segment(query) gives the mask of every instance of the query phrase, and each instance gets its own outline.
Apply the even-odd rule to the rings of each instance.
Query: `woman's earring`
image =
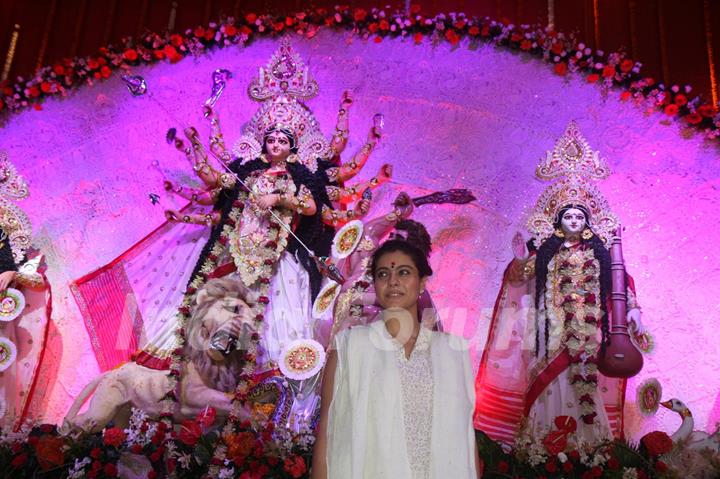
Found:
[[[558,228],[554,230],[554,235],[560,238],[564,238],[565,236],[565,235],[562,229]]]
[[[287,163],[294,163],[298,161],[299,157],[297,154],[293,153],[286,158]]]
[[[589,228],[585,228],[582,233],[581,236],[584,240],[589,240],[593,237],[593,233],[591,229]]]
[[[266,157],[265,153],[261,153],[259,156],[259,158],[262,162],[267,163],[268,163],[267,157]]]

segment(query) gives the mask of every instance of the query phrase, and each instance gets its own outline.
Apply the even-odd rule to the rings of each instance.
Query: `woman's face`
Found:
[[[582,210],[575,208],[570,208],[565,211],[561,218],[561,228],[566,235],[575,236],[582,232],[586,225],[586,218],[584,213]]]
[[[290,141],[287,135],[278,131],[274,131],[267,135],[265,142],[265,147],[268,156],[272,159],[285,159],[290,153]]]
[[[378,259],[374,279],[375,292],[380,306],[386,309],[395,308],[400,308],[411,311],[415,308],[421,291],[424,289],[427,278],[421,278],[412,258],[403,252],[399,251],[392,251],[384,254]]]

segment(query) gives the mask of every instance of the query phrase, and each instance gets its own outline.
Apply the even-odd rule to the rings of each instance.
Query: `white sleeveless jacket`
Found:
[[[329,479],[412,479],[405,438],[401,385],[396,356],[398,346],[386,330],[383,321],[377,321],[367,326],[357,326],[342,332],[336,337],[338,361],[334,385],[334,394],[329,413],[327,459]],[[433,408],[430,468],[430,479],[476,479],[473,420],[474,398],[473,378],[466,340],[445,333],[432,332],[430,346],[433,383]]]

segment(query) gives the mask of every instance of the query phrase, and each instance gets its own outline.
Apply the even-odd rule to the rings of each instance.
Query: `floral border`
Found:
[[[481,42],[492,44],[538,57],[553,65],[553,72],[562,76],[570,74],[583,75],[588,83],[597,83],[607,90],[613,86],[621,90],[620,100],[633,101],[650,112],[661,111],[666,117],[679,119],[688,127],[699,130],[708,138],[720,137],[720,113],[717,108],[699,96],[690,96],[691,86],[667,86],[641,74],[642,64],[630,58],[622,51],[607,54],[587,47],[573,34],[567,35],[539,25],[512,25],[486,18],[470,17],[462,13],[438,14],[433,17],[424,15],[418,5],[413,5],[408,14],[374,8],[369,10],[338,5],[334,9],[316,8],[286,16],[249,13],[241,18],[228,17],[219,22],[186,30],[184,34],[161,34],[150,32],[139,37],[122,39],[121,45],[102,47],[96,56],[68,59],[40,68],[31,79],[18,78],[16,83],[0,85],[0,114],[6,121],[9,113],[15,113],[31,107],[41,111],[43,98],[68,95],[69,91],[84,84],[90,85],[108,78],[117,70],[129,70],[133,67],[162,61],[177,62],[189,55],[198,56],[212,49],[247,45],[257,38],[280,36],[292,32],[310,39],[322,28],[350,32],[357,37],[379,43],[388,38],[406,38],[417,45],[428,40],[434,44],[446,42],[457,48],[463,40],[469,49],[476,49]]]

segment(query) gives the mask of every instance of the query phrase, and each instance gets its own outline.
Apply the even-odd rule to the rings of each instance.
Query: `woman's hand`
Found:
[[[355,209],[355,214],[356,218],[362,217],[366,215],[368,212],[370,208],[371,202],[371,200],[366,199],[362,199],[357,205]]]
[[[16,271],[6,271],[0,274],[0,292],[4,292],[10,285],[14,280],[16,275]]]
[[[383,183],[391,179],[393,171],[393,166],[390,164],[384,164],[380,169],[379,173],[377,177],[379,183]]]
[[[640,308],[633,308],[627,312],[627,323],[631,331],[638,335],[644,334],[646,330],[642,323],[641,318],[642,314]]]
[[[411,199],[407,193],[401,191],[396,198],[393,204],[395,207],[395,212],[400,219],[407,219],[412,213],[414,206]]]
[[[257,197],[255,201],[257,205],[261,208],[265,209],[269,209],[278,204],[280,200],[280,194],[268,194]]]
[[[513,254],[517,260],[526,260],[529,255],[527,248],[526,243],[521,233],[517,232],[514,236],[511,243],[512,247]]]

